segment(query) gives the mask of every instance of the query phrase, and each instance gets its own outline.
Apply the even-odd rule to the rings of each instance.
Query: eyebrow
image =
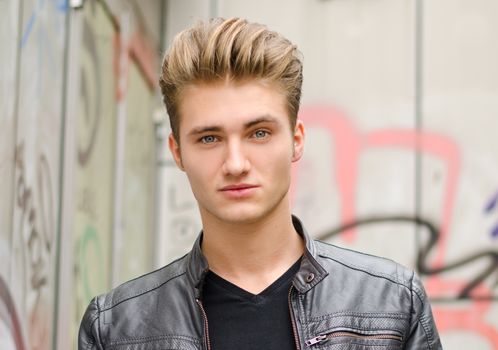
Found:
[[[279,124],[278,119],[270,115],[263,115],[247,122],[244,124],[244,128],[247,129],[259,124],[264,123],[270,123]],[[218,132],[222,131],[222,127],[215,125],[210,125],[206,126],[202,126],[193,128],[188,134],[188,136],[193,136],[201,134],[208,132]]]
[[[261,123],[270,123],[279,124],[279,123],[278,119],[270,115],[264,115],[260,117],[259,117],[244,124],[245,129],[246,128],[249,128]]]
[[[193,136],[207,132],[218,132],[222,130],[221,127],[217,126],[206,126],[204,127],[197,127],[191,130],[188,134],[188,136]]]

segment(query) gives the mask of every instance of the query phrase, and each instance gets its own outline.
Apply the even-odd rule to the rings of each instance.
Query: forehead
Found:
[[[182,91],[178,105],[180,120],[180,134],[188,133],[188,129],[214,124],[222,128],[230,128],[244,125],[252,119],[267,116],[274,118],[282,123],[290,123],[285,94],[277,84],[268,83],[260,80],[251,80],[240,82],[225,81],[210,83],[201,83],[189,85]]]

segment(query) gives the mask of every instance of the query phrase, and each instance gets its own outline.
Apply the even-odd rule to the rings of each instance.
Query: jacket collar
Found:
[[[293,280],[294,287],[301,293],[305,293],[322,281],[328,274],[328,273],[317,260],[318,254],[316,244],[314,240],[310,236],[300,221],[296,216],[292,216],[293,224],[297,232],[301,235],[305,242],[305,250],[301,261],[301,265]]]
[[[296,216],[292,216],[293,224],[296,230],[301,236],[305,243],[305,250],[301,260],[300,268],[293,280],[293,285],[295,289],[301,293],[305,293],[322,281],[328,274],[324,268],[320,264],[317,260],[318,255],[316,245],[314,241],[309,235],[300,221]],[[196,291],[196,295],[199,299],[202,294],[202,289],[204,278],[209,270],[208,263],[201,250],[202,236],[202,231],[197,238],[191,251],[187,257],[187,275],[194,284]]]

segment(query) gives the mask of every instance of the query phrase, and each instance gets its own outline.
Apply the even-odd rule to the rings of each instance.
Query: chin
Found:
[[[264,216],[253,213],[249,213],[245,212],[247,213],[228,213],[219,217],[220,220],[228,223],[235,224],[250,224],[258,221]]]
[[[267,213],[263,211],[259,208],[229,208],[232,210],[218,211],[213,211],[209,213],[210,216],[214,216],[219,221],[231,224],[249,224],[257,222],[263,218],[264,218]]]

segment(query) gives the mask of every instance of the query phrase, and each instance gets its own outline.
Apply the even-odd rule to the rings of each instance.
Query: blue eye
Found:
[[[214,142],[218,139],[214,136],[212,135],[208,135],[206,136],[202,136],[204,137],[200,138],[200,141],[205,144],[209,144]]]
[[[265,138],[269,133],[265,130],[258,130],[254,133],[254,137],[257,138]]]

